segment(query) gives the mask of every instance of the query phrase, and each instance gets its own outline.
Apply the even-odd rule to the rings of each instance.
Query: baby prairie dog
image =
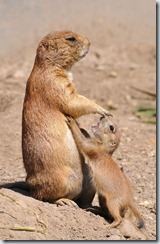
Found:
[[[113,153],[117,148],[120,142],[120,132],[118,127],[114,120],[112,118],[108,118],[106,119],[103,115],[100,119],[100,120],[97,125],[91,127],[92,131],[94,134],[96,138],[104,139],[103,140],[103,144],[106,151],[109,155],[112,155]]]
[[[83,163],[83,159],[78,150],[71,132],[67,125],[65,114],[71,115],[74,119],[83,115],[91,113],[97,113],[103,115],[110,115],[109,112],[94,102],[77,93],[73,82],[73,78],[70,72],[71,67],[89,52],[90,42],[87,38],[70,31],[60,31],[51,33],[44,37],[37,48],[37,52],[33,69],[27,82],[24,102],[23,106],[22,127],[22,143],[23,161],[27,175],[26,180],[32,190],[32,196],[38,199],[53,202],[62,205],[71,205],[76,206],[75,200],[85,204],[91,203],[95,193],[90,186],[87,171],[87,167]]]
[[[104,127],[96,126],[96,128],[93,127],[92,130],[94,137],[92,138],[85,138],[79,129],[79,128],[73,118],[68,118],[68,124],[72,132],[77,145],[80,151],[85,157],[85,162],[89,165],[91,178],[96,191],[99,196],[99,203],[102,210],[106,211],[110,214],[114,221],[108,226],[113,227],[117,227],[122,221],[126,211],[129,209],[135,216],[138,220],[138,227],[141,228],[144,226],[144,222],[138,210],[135,205],[133,197],[131,182],[114,161],[109,154],[106,145],[108,145],[108,138],[106,142],[105,130]],[[106,120],[104,117],[102,120]]]

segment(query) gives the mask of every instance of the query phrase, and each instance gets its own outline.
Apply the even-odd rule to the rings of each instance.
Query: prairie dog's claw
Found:
[[[109,116],[113,117],[113,116],[110,112],[106,111],[107,112],[99,112],[97,113],[101,115],[101,119],[105,117],[105,116]]]
[[[55,201],[55,204],[58,206],[69,206],[77,208],[79,208],[77,204],[73,201],[69,199],[65,198],[60,198],[59,200]]]
[[[65,114],[65,115],[68,120],[73,119],[73,117],[71,115],[67,114]]]
[[[70,127],[76,124],[79,128],[80,126],[80,125],[72,116],[68,117],[70,116],[67,116],[67,121],[66,121],[69,127]]]
[[[113,117],[112,113],[109,112],[104,114],[107,116],[109,116]]]

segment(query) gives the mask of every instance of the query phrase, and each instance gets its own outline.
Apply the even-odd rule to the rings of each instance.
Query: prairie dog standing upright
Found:
[[[144,222],[138,210],[135,205],[133,197],[131,182],[114,161],[108,153],[108,148],[106,151],[106,146],[108,143],[108,138],[106,143],[105,131],[104,127],[97,126],[93,131],[94,137],[92,138],[85,138],[79,129],[76,123],[73,118],[68,118],[68,124],[73,134],[75,140],[80,151],[85,157],[85,162],[89,165],[91,178],[96,191],[99,196],[99,203],[102,209],[103,210],[109,212],[114,221],[109,227],[115,227],[119,225],[122,221],[126,211],[129,209],[135,216],[138,220],[139,227],[141,228],[144,226]]]
[[[71,115],[72,117],[77,118],[83,115],[91,113],[98,113],[102,115],[110,115],[110,113],[92,101],[76,93],[70,70],[73,65],[87,54],[90,44],[89,39],[69,31],[63,31],[59,32],[54,32],[49,34],[43,38],[38,47],[33,69],[27,82],[26,91],[23,107],[22,126],[22,142],[23,162],[27,174],[26,181],[31,187],[33,197],[42,200],[55,202],[60,205],[66,204],[71,205],[76,205],[73,200],[79,200],[83,205],[91,203],[94,196],[94,189],[91,190],[86,171],[87,169],[83,163],[83,159],[78,150],[70,130],[67,125],[65,114]],[[90,188],[90,190],[84,198],[82,193],[86,193],[88,188]]]

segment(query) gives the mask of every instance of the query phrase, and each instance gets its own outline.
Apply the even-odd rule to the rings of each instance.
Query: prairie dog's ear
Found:
[[[103,134],[101,130],[100,130],[98,126],[92,126],[91,128],[92,132],[96,138],[100,140],[101,141],[103,141]]]
[[[105,117],[106,116],[102,115],[99,120],[101,121],[101,120],[105,118]]]
[[[107,121],[108,120],[104,117],[101,117],[100,120],[99,125],[103,125],[102,126],[106,125]]]
[[[39,48],[37,49],[44,51],[52,51],[57,52],[57,44],[55,40],[44,39],[44,41],[43,39],[39,45]]]
[[[44,42],[41,42],[38,47],[37,50],[37,54],[41,55],[39,54],[44,53],[45,49],[45,47],[43,43]]]
[[[44,42],[41,42],[38,47],[37,49],[37,53],[36,60],[38,61],[42,59],[43,59],[45,51],[46,51],[46,49],[43,43]]]
[[[44,44],[45,49],[49,51],[52,51],[56,53],[57,51],[58,50],[56,41],[51,40],[47,40]]]

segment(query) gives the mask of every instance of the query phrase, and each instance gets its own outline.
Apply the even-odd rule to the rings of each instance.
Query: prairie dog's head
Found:
[[[89,40],[85,37],[81,36],[70,31],[62,31],[58,32],[58,31],[49,34],[43,38],[38,47],[36,59],[39,64],[44,64],[42,63],[48,62],[52,63],[54,65],[58,65],[65,69],[70,69],[74,63],[78,61],[82,58],[87,54],[89,50],[90,44]]]
[[[107,153],[108,153],[111,155],[112,155],[114,151],[115,151],[119,144],[120,140],[120,133],[117,124],[112,120],[114,119],[108,118],[101,118],[97,125],[96,126],[92,126],[92,132],[96,138],[98,138],[103,144]]]

